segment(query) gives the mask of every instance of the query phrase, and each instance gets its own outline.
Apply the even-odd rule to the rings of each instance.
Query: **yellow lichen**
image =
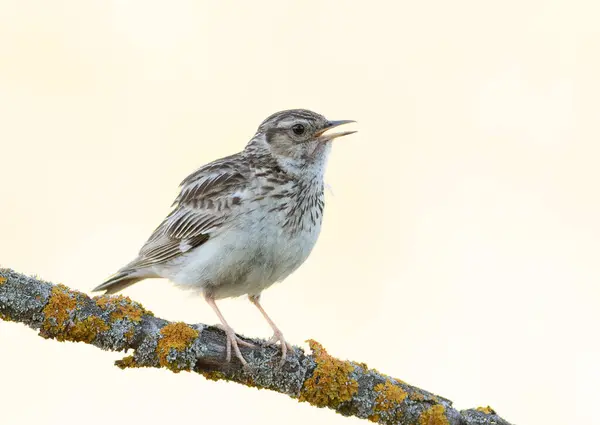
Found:
[[[370,419],[374,421],[378,421],[381,414],[384,413],[393,414],[397,420],[402,413],[397,409],[408,395],[409,394],[399,386],[392,384],[389,380],[384,383],[375,385],[374,389],[378,394],[375,401],[374,412],[373,417],[377,417],[377,419]]]
[[[44,321],[42,324],[42,330],[53,336],[55,336],[57,340],[62,341],[68,339],[65,333],[70,321],[70,315],[77,306],[78,303],[74,293],[69,290],[66,286],[60,284],[53,287],[48,303],[43,309]]]
[[[147,310],[140,304],[127,297],[120,295],[115,296],[101,295],[103,296],[93,297],[96,303],[103,311],[110,311],[110,319],[112,322],[123,319],[129,319],[130,321],[137,322],[141,321],[143,315],[153,315],[153,313]]]
[[[218,381],[226,378],[225,374],[219,371],[201,371],[200,373],[207,379],[213,381]]]
[[[4,284],[7,280],[7,278],[1,277],[0,278],[0,285]]]
[[[135,361],[134,356],[130,355],[131,356],[127,356],[122,359],[115,362],[115,365],[122,369],[139,367]]]
[[[95,316],[91,316],[76,322],[68,330],[69,339],[76,341],[81,341],[89,343],[94,341],[96,338],[98,333],[107,331],[109,327],[102,318]]]
[[[413,392],[411,392],[409,396],[410,400],[417,401],[421,401],[425,400],[425,399],[424,395],[419,392],[415,391]]]
[[[135,328],[133,327],[131,327],[128,331],[124,333],[124,337],[125,337],[127,341],[131,341],[133,338],[135,334]]]
[[[445,414],[445,410],[444,406],[440,404],[436,404],[429,409],[424,411],[419,418],[419,425],[449,425],[449,421]]]
[[[373,414],[369,416],[368,415],[368,420],[376,423],[380,421],[380,416],[377,414]]]
[[[355,369],[353,365],[330,356],[320,344],[313,340],[309,340],[308,342],[316,362],[316,368],[310,378],[306,380],[299,396],[299,400],[308,402],[319,407],[325,407],[336,408],[342,403],[351,400],[353,396],[358,390],[358,382],[349,376]]]
[[[209,371],[200,371],[199,373],[204,376],[208,380],[214,381],[225,380],[230,380],[223,372],[214,370]],[[258,385],[250,375],[244,374],[242,375],[236,376],[235,381],[240,384],[250,387],[263,388],[262,386]]]
[[[185,350],[199,335],[198,331],[186,324],[181,322],[171,323],[162,328],[160,331],[161,336],[157,345],[157,353],[160,365],[175,371],[179,371],[180,369],[169,363],[168,358],[171,349],[181,352]]]
[[[486,414],[496,414],[496,412],[489,406],[485,406],[487,407],[477,407],[476,410],[480,412],[482,412]]]

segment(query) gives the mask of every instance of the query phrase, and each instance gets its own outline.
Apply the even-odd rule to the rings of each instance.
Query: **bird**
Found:
[[[231,361],[232,350],[242,365],[249,366],[240,350],[239,345],[254,346],[238,337],[217,306],[216,301],[224,298],[246,296],[258,309],[273,331],[269,344],[280,344],[282,366],[292,348],[276,325],[263,308],[260,301],[261,292],[277,282],[281,282],[305,262],[315,245],[321,229],[324,206],[324,175],[333,140],[357,131],[329,132],[335,127],[356,122],[352,120],[330,121],[320,114],[304,109],[291,109],[274,113],[264,120],[241,152],[215,160],[194,171],[181,182],[178,195],[171,206],[172,210],[141,247],[138,256],[93,290],[114,294],[146,278],[166,278],[177,286],[199,292],[216,314],[227,339],[226,362]]]

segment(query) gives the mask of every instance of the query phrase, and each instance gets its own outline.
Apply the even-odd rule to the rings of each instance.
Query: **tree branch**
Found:
[[[456,425],[483,424],[510,425],[489,407],[457,411],[450,401],[369,368],[363,363],[343,361],[330,356],[320,344],[309,340],[312,353],[308,355],[299,347],[294,347],[283,366],[279,367],[280,351],[277,347],[269,346],[262,340],[242,338],[255,344],[257,348],[240,347],[250,366],[246,370],[234,356],[231,362],[225,362],[226,340],[224,332],[217,328],[201,324],[193,325],[171,322],[158,318],[139,304],[126,297],[101,295],[93,298],[62,285],[57,285],[17,273],[9,269],[0,269],[0,319],[24,323],[34,329],[39,329],[40,336],[61,341],[85,342],[105,350],[120,351],[133,350],[132,354],[116,362],[118,367],[163,367],[175,372],[194,371],[212,380],[222,379],[286,394],[291,397],[318,407],[328,407],[343,415],[368,419],[382,424],[425,425]]]

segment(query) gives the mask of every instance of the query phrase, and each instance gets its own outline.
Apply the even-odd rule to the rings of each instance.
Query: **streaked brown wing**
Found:
[[[175,208],[153,233],[141,249],[138,258],[129,266],[138,267],[144,267],[164,263],[184,253],[205,243],[215,231],[225,224],[235,211],[243,203],[246,193],[248,172],[239,154],[237,154],[206,165],[189,176],[182,182],[180,192],[174,203]]]

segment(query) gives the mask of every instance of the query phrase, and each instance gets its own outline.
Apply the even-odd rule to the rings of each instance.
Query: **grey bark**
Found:
[[[345,416],[355,416],[383,424],[440,425],[444,424],[511,425],[488,407],[458,411],[452,405],[451,401],[369,368],[363,363],[344,361],[332,357],[317,343],[311,342],[312,354],[306,354],[300,347],[294,347],[283,366],[279,368],[280,350],[259,339],[241,338],[255,344],[256,348],[241,347],[244,356],[251,366],[245,369],[234,356],[231,362],[225,362],[226,342],[224,332],[217,328],[201,324],[189,325],[171,322],[154,316],[139,304],[121,296],[103,296],[91,298],[85,294],[7,269],[0,269],[0,319],[24,323],[34,329],[38,329],[41,336],[62,341],[86,342],[105,350],[118,351],[133,350],[132,354],[115,363],[120,367],[164,367],[176,372],[183,370],[195,371],[209,379],[222,379],[279,392],[319,407],[328,407]]]

